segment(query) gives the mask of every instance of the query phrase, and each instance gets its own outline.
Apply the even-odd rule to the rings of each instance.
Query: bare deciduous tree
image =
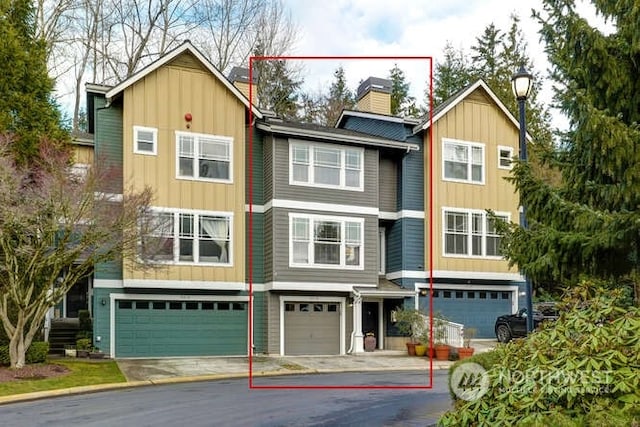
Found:
[[[54,144],[43,141],[41,146],[40,161],[27,167],[18,167],[9,148],[11,137],[0,136],[0,320],[9,340],[9,353],[12,368],[22,368],[25,363],[25,354],[37,333],[41,330],[47,310],[59,302],[75,283],[91,273],[94,265],[123,257],[135,260],[134,254],[141,236],[149,232],[146,219],[152,197],[150,189],[142,191],[125,190],[123,196],[115,196],[103,190],[102,186],[111,181],[116,170],[99,162],[84,176],[76,175],[70,167],[68,152],[55,148]]]

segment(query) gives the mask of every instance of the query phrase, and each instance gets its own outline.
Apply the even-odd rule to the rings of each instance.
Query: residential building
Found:
[[[370,76],[358,88],[358,108],[344,111],[334,127],[289,122],[254,107],[248,99],[250,81],[245,69],[234,68],[227,79],[188,41],[114,87],[87,85],[89,135],[78,155],[78,163],[105,162],[118,166],[123,173],[113,184],[114,197],[149,186],[154,192],[154,212],[159,228],[151,237],[162,249],[147,255],[157,268],[140,271],[126,261],[97,266],[85,292],[94,320],[94,344],[113,357],[245,355],[250,351],[280,355],[339,354],[364,351],[363,338],[366,333],[375,334],[379,350],[405,346],[394,325],[394,311],[403,305],[427,310],[430,304],[453,321],[478,328],[480,337],[490,337],[495,316],[516,310],[523,278],[498,255],[500,241],[487,209],[508,220],[517,220],[518,199],[506,177],[517,149],[518,123],[482,80],[470,85],[434,111],[431,119],[419,120],[390,116],[390,81]],[[432,266],[433,295],[429,294]]]

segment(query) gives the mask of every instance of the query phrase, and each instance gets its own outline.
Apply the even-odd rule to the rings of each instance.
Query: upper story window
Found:
[[[444,252],[445,256],[493,257],[500,258],[500,244],[501,238],[496,229],[495,220],[488,216],[486,211],[448,208],[444,208],[444,224],[443,230]],[[494,213],[498,220],[509,221],[510,215],[507,213]]]
[[[157,144],[158,132],[156,128],[152,128],[139,126],[134,126],[133,129],[134,153],[140,154],[151,155],[157,155]]]
[[[513,147],[502,146],[498,146],[498,168],[503,169],[512,169],[512,160],[514,155],[514,151]]]
[[[364,218],[353,218],[296,214],[290,213],[289,217],[290,221],[290,265],[296,267],[315,267],[332,268],[363,269],[364,263]]]
[[[229,137],[181,132],[176,132],[177,162],[177,178],[229,183],[232,182],[232,157],[233,139]]]
[[[150,234],[143,239],[141,247],[141,256],[150,261],[162,263],[189,264],[209,264],[227,266],[232,266],[232,259],[231,255],[233,228],[232,213],[226,212],[163,211],[154,211]]]
[[[290,184],[362,191],[364,187],[364,152],[362,148],[343,147],[327,144],[315,144],[299,142],[291,142],[290,147]]]
[[[485,163],[484,156],[484,145],[482,144],[444,138],[443,141],[443,180],[463,182],[478,184],[484,184]]]

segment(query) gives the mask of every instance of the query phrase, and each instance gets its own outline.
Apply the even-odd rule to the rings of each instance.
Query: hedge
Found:
[[[34,341],[28,349],[25,356],[25,360],[27,364],[40,363],[45,362],[49,351],[49,342]],[[0,348],[0,365],[4,365],[6,366],[10,365],[9,349],[9,345],[2,345]]]

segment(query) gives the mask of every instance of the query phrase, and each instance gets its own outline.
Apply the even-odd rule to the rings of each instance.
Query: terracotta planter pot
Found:
[[[415,355],[421,357],[425,355],[427,350],[427,346],[420,344],[419,344],[415,346]]]
[[[377,341],[375,337],[376,336],[365,336],[364,341],[364,348],[365,352],[373,352],[376,348]]]
[[[449,356],[449,347],[446,345],[437,345],[435,346],[436,360],[448,360]]]
[[[407,342],[406,344],[408,353],[408,355],[413,356],[415,356],[416,352],[415,346],[416,348],[416,344],[411,342]]]
[[[476,349],[472,348],[462,347],[463,348],[458,348],[458,351],[459,359],[464,359],[469,358],[474,354],[474,350]]]

